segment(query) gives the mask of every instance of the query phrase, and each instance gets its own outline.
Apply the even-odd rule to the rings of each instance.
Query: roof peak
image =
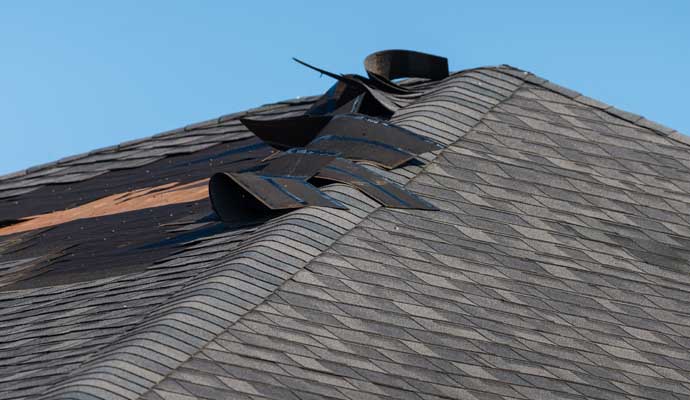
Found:
[[[26,178],[49,169],[59,168],[65,165],[70,165],[73,161],[96,155],[126,150],[148,141],[181,135],[231,121],[235,121],[242,116],[261,114],[292,104],[305,104],[320,96],[301,96],[263,105],[249,110],[227,114],[214,118],[190,124],[183,127],[158,133],[148,137],[130,140],[113,145],[66,157],[53,161],[32,166],[25,169],[0,175],[0,183],[5,181]],[[601,110],[613,116],[650,130],[662,136],[668,137],[679,144],[690,146],[690,137],[664,125],[631,112],[625,111],[555,83],[526,70],[507,64],[490,65],[449,72],[451,76],[472,71],[489,70],[497,70],[528,82],[532,83],[576,101],[581,104]]]
[[[649,132],[648,137],[616,135],[625,121],[526,79],[523,73],[507,67],[470,69],[429,85],[428,90],[393,115],[391,123],[447,146],[440,154],[422,153],[423,163],[410,163],[380,174],[436,206],[440,211],[386,209],[351,187],[337,184],[322,188],[325,193],[349,209],[306,207],[252,227],[199,231],[208,221],[209,204],[185,201],[155,214],[147,212],[110,220],[82,221],[0,243],[11,259],[0,268],[6,274],[42,273],[43,279],[55,286],[55,271],[71,261],[66,259],[52,271],[33,256],[56,250],[44,244],[62,244],[86,225],[88,238],[62,250],[72,256],[91,254],[82,264],[95,269],[113,267],[115,256],[92,257],[105,249],[116,249],[129,268],[124,275],[68,285],[0,293],[4,366],[0,364],[0,397],[55,399],[102,398],[127,400],[256,396],[273,397],[437,396],[514,397],[589,395],[599,389],[605,398],[639,392],[685,395],[686,324],[688,283],[686,267],[690,240],[687,172],[688,152],[668,147],[666,137]],[[0,203],[0,210],[34,211],[36,203],[53,201],[61,207],[116,188],[114,198],[126,202],[133,196],[118,196],[122,187],[143,185],[148,193],[161,193],[153,183],[174,187],[270,156],[267,149],[235,119],[197,124],[190,130],[134,145],[121,152],[95,153],[72,167],[99,172],[104,162],[130,166],[123,173],[105,172],[92,180],[59,185]],[[316,99],[262,109],[278,118],[302,114],[313,106]],[[139,257],[171,242],[181,247],[152,263],[143,263]],[[114,154],[132,156],[138,167],[105,157]],[[534,107],[541,107],[543,120],[534,117]],[[603,117],[590,126],[589,116]],[[65,275],[79,273],[79,264]],[[621,362],[632,367],[620,372]]]

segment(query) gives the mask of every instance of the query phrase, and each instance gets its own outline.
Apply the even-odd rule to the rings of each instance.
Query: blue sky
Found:
[[[295,56],[335,72],[362,72],[362,59],[373,51],[391,48],[405,48],[447,56],[452,70],[507,63],[627,110],[690,134],[690,72],[690,1],[581,1],[573,2],[539,1],[415,1],[274,2],[154,1],[115,1],[109,2],[78,1],[0,2],[0,66],[1,174],[78,153],[140,137],[274,101],[322,92],[333,82],[290,61]]]

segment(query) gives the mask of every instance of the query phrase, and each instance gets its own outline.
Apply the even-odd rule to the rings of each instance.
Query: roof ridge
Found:
[[[415,175],[415,176],[409,179],[408,183],[412,182],[415,178],[434,165],[433,162],[438,156],[437,154],[433,159],[428,161]],[[451,74],[451,76],[459,76],[466,72],[478,71],[486,68],[473,68],[475,69],[460,71],[457,73]],[[278,289],[283,286],[288,282],[294,280],[299,271],[295,272],[297,273],[291,275]],[[357,228],[360,224],[354,224],[349,230],[341,235],[341,237],[348,235],[348,233]],[[327,248],[321,251],[322,254],[329,250],[332,246],[338,242],[338,240],[334,240]],[[237,322],[241,321],[245,314],[244,314],[229,326],[226,330],[232,328]],[[367,217],[363,218],[362,221],[366,219],[370,215],[377,209],[382,207],[375,207],[367,213]],[[201,352],[213,342],[209,341],[206,345],[197,350],[197,354]],[[504,101],[511,97],[515,93],[519,90],[520,86],[513,91],[510,96],[506,97]],[[306,263],[305,267],[311,262],[312,262],[318,258],[316,255],[312,260]],[[268,299],[267,295],[257,307],[264,303]],[[501,103],[496,103],[487,113],[491,111]],[[427,95],[429,95],[435,91],[432,88]],[[439,155],[444,151],[442,149],[439,153]],[[478,120],[477,125],[482,121]],[[462,139],[459,136],[457,140]],[[412,102],[411,106],[416,102]]]
[[[351,230],[378,208],[378,204],[359,191],[337,183],[321,190],[350,206],[350,210],[325,210],[317,208],[304,208],[289,213],[260,227],[260,232],[250,235],[260,241],[251,241],[220,261],[216,267],[209,268],[171,296],[168,302],[139,324],[139,332],[130,332],[105,348],[59,383],[51,388],[41,399],[65,399],[75,396],[108,392],[109,398],[136,399],[154,387],[166,376],[148,370],[147,387],[141,386],[143,391],[135,393],[118,385],[118,381],[125,379],[142,381],[126,369],[112,366],[117,362],[125,364],[141,374],[141,366],[117,358],[122,354],[147,354],[154,358],[164,347],[167,354],[177,355],[177,359],[170,359],[166,368],[170,374],[191,357],[269,296],[346,233],[333,230],[338,224],[328,223],[327,218],[337,218],[351,225]],[[497,86],[494,92],[480,93],[481,83],[471,84],[478,79],[459,72],[439,82],[409,106],[428,101],[446,89],[459,86],[476,87],[476,96],[493,105],[481,117],[516,92],[525,82],[513,82],[514,89],[510,92]],[[421,115],[414,113],[406,114],[407,106],[394,115],[395,123],[447,144],[457,141],[482,120],[470,117],[476,113],[463,105],[458,105],[460,116],[472,119],[474,125],[464,124],[457,129],[462,133],[451,138],[439,129],[419,126]],[[297,242],[276,232],[304,217],[323,220],[322,227],[332,230],[328,236],[319,232],[312,246]],[[422,172],[423,168],[412,165],[396,171],[388,171],[383,174],[399,181],[410,181]],[[172,320],[178,325],[185,326],[185,330],[176,329],[170,338],[170,344],[152,340],[151,334],[160,334],[156,327],[164,326]],[[276,266],[267,264],[265,259],[275,260],[277,247],[286,248],[285,241],[295,245],[289,258],[277,261],[286,270],[281,273]],[[174,343],[196,343],[191,353],[180,350]],[[212,336],[209,340],[189,333],[202,331]],[[431,168],[433,162],[427,162],[424,168]],[[282,242],[274,241],[273,237],[280,237]],[[109,374],[103,376],[103,370],[110,370]],[[487,82],[486,86],[491,87],[493,83]],[[263,294],[251,296],[252,292]]]
[[[648,119],[640,115],[630,112],[622,110],[613,106],[557,84],[544,78],[540,77],[533,73],[507,64],[501,64],[494,68],[553,92],[564,96],[580,104],[600,110],[639,127],[648,129],[663,137],[667,137],[672,140],[683,145],[690,146],[690,136],[685,135],[674,129]]]
[[[420,176],[421,174],[434,166],[434,160],[445,150],[442,150],[430,160],[411,177],[406,183],[412,183],[416,177]],[[415,103],[422,102],[428,97],[432,97],[438,92],[437,88],[432,88],[424,95],[408,106],[409,107],[415,105]],[[487,110],[484,115],[488,114],[491,110],[512,96],[523,85],[519,85],[507,96],[501,101],[497,102],[494,106]],[[470,71],[466,70],[451,75],[448,79],[452,79],[455,77],[468,77],[462,73],[465,72],[470,72],[484,69],[482,68],[477,68]],[[461,135],[457,136],[455,141],[459,140],[475,126],[481,122],[481,118],[471,127],[467,128],[467,131]],[[294,280],[297,274],[304,269],[304,268],[290,276],[278,289],[283,286],[288,282]],[[349,232],[359,227],[359,223],[353,226],[346,232],[341,235],[340,238],[347,236]],[[368,212],[366,217],[363,218],[362,221],[366,220],[375,211],[382,207],[376,207]],[[339,241],[335,239],[328,247],[327,249],[322,250],[320,254],[324,254],[329,249]],[[234,322],[223,331],[226,331],[234,326],[237,322],[241,321],[245,314]],[[212,340],[205,345],[196,352],[199,353],[209,346],[214,341]],[[305,264],[305,267],[310,263],[318,259],[318,254]],[[269,296],[265,296],[261,304],[262,304],[267,300]],[[429,133],[427,132],[414,132],[420,134]],[[444,86],[442,81],[437,86]],[[401,123],[400,119],[396,123],[397,124]],[[392,119],[393,121],[395,118],[395,114]],[[395,171],[386,171],[390,173]]]
[[[55,303],[60,308],[46,313],[67,334],[77,326],[78,336],[52,341],[36,328],[27,335],[9,331],[16,348],[31,347],[31,352],[6,353],[9,360],[30,357],[31,365],[19,372],[6,362],[3,380],[10,383],[11,396],[44,399],[152,400],[224,397],[211,388],[277,398],[325,395],[302,382],[329,384],[328,378],[349,379],[337,366],[349,364],[304,347],[304,353],[296,349],[310,339],[319,349],[338,351],[352,342],[382,353],[379,357],[353,351],[383,371],[376,379],[364,374],[354,379],[373,386],[333,392],[348,397],[382,394],[381,389],[421,388],[421,396],[432,395],[449,378],[448,397],[489,387],[516,389],[520,398],[548,388],[557,393],[591,393],[579,389],[594,381],[628,392],[688,394],[677,374],[690,365],[671,362],[659,379],[616,388],[621,381],[606,375],[624,358],[655,369],[689,345],[679,340],[689,327],[675,318],[683,309],[688,280],[681,267],[687,265],[688,255],[671,251],[690,242],[687,218],[690,208],[665,201],[664,195],[683,202],[656,186],[646,191],[647,180],[623,176],[607,163],[583,161],[576,155],[593,154],[608,162],[612,153],[629,162],[628,152],[613,152],[629,143],[601,141],[611,126],[631,131],[628,141],[660,144],[659,173],[648,179],[668,179],[668,186],[678,197],[690,191],[690,185],[681,172],[689,153],[635,116],[518,69],[504,65],[461,70],[440,81],[419,81],[418,96],[395,113],[390,122],[446,145],[445,149],[420,156],[422,162],[379,173],[433,203],[439,211],[386,209],[351,186],[334,184],[318,188],[349,206],[348,210],[308,207],[286,213],[262,224],[185,240],[175,253],[145,264],[146,270],[71,286],[74,294],[89,291],[111,303],[119,331],[90,349],[79,341],[114,325],[91,298],[67,303],[63,296],[51,297],[37,305],[30,300],[16,306],[31,311],[12,330],[44,318],[44,304]],[[281,392],[264,392],[254,380],[225,368],[233,356],[262,360],[248,345],[266,352],[278,371]],[[465,388],[462,380],[491,376],[494,370],[531,376],[549,357],[559,361],[545,366],[559,367],[544,385],[528,380],[513,382],[497,374],[489,386]],[[587,109],[582,121],[601,120],[602,128],[585,137],[608,152],[586,151],[584,137],[569,136],[558,116]],[[207,121],[187,126],[206,142],[213,132],[223,131],[221,143],[236,135],[250,135],[228,119],[220,128]],[[270,115],[297,115],[314,101],[300,98],[266,106]],[[160,299],[137,314],[122,313],[123,301],[151,297],[156,290]],[[425,370],[424,362],[468,360],[452,372],[436,365],[440,370],[406,374],[408,366]],[[378,325],[411,334],[401,348],[382,346],[378,339],[403,337],[379,330]],[[601,372],[559,364],[571,354],[588,358]],[[42,355],[52,350],[62,358],[72,349],[82,352],[65,367]],[[317,326],[335,337],[331,345],[300,331],[302,321],[306,331]],[[20,392],[13,378],[28,388],[41,373],[48,377],[37,390]],[[461,308],[446,309],[441,302],[455,305],[460,297],[441,295],[445,287],[466,298]],[[128,291],[103,291],[104,282],[121,280]],[[194,217],[176,221],[174,232],[189,232]],[[460,342],[423,337],[434,332],[469,340]],[[308,315],[311,311],[330,313],[343,325]],[[477,359],[452,357],[457,349],[478,355]],[[77,307],[94,308],[88,319],[75,312]],[[398,291],[392,294],[366,289],[365,284]],[[260,367],[241,361],[238,368],[251,371]],[[132,284],[144,281],[145,291],[130,290]],[[271,356],[269,351],[285,352],[286,361]],[[332,362],[337,368],[316,368],[321,361]],[[344,329],[364,335],[360,341],[348,335]],[[176,145],[189,146],[189,138],[175,139]],[[517,347],[521,344],[515,356],[501,350]],[[294,104],[296,108],[283,111],[279,104]],[[404,385],[386,385],[400,376]],[[493,367],[480,361],[496,356]],[[41,297],[59,287],[36,291]],[[543,104],[542,115],[529,114]],[[637,123],[606,111],[612,109]],[[667,251],[674,260],[659,259]],[[630,173],[642,170],[625,164]],[[308,300],[291,301],[292,294]],[[539,122],[552,121],[552,130]],[[645,392],[653,387],[667,392]],[[284,328],[290,335],[276,334]]]

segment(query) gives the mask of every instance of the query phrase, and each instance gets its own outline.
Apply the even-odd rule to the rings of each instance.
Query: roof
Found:
[[[682,399],[690,397],[690,204],[690,141],[678,132],[599,102],[515,68],[506,65],[458,71],[441,80],[407,82],[423,93],[395,111],[389,122],[442,144],[444,149],[422,154],[419,162],[376,171],[437,208],[425,210],[386,208],[351,185],[336,183],[319,188],[346,208],[303,207],[254,225],[219,224],[207,196],[206,181],[212,174],[248,165],[271,151],[238,120],[246,115],[279,118],[302,115],[319,97],[282,102],[32,168],[0,178],[0,399],[319,399]]]

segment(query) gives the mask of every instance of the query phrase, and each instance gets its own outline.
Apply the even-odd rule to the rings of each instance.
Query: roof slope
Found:
[[[678,133],[605,105],[509,66],[464,70],[428,87],[427,94],[396,112],[390,121],[447,145],[443,151],[426,155],[426,165],[410,165],[388,172],[388,176],[438,207],[440,211],[386,209],[346,185],[330,185],[324,191],[349,206],[348,210],[306,207],[252,228],[228,229],[192,236],[172,236],[169,230],[125,245],[134,261],[117,269],[87,267],[73,260],[45,269],[56,278],[72,271],[71,284],[58,286],[31,279],[16,266],[35,261],[25,253],[20,262],[3,252],[14,290],[0,293],[2,327],[0,346],[0,395],[4,398],[83,399],[360,398],[438,399],[447,398],[680,399],[690,397],[690,317],[688,312],[690,221],[690,149]],[[29,200],[20,191],[45,181],[39,175],[58,174],[91,183],[98,164],[131,156],[125,168],[150,170],[128,189],[152,188],[173,180],[181,184],[196,182],[202,174],[227,168],[227,163],[192,163],[209,155],[233,157],[257,143],[233,118],[222,118],[188,131],[181,131],[135,144],[140,150],[112,149],[92,155],[85,167],[55,165],[2,181],[4,193],[15,190],[2,211]],[[209,208],[204,199],[172,204],[159,217],[178,232],[196,232]],[[35,231],[11,234],[0,246],[18,246],[12,251],[46,245]],[[162,168],[179,150],[193,155],[175,165],[188,165],[186,179]],[[254,111],[281,115],[302,112],[314,99]],[[74,204],[103,195],[84,186]],[[27,215],[6,211],[7,220],[48,211],[31,208]],[[189,147],[193,141],[205,141],[216,149]],[[142,243],[165,243],[143,252]],[[44,199],[61,185],[43,188]],[[102,176],[108,183],[118,172],[106,172]],[[147,160],[163,156],[156,168]],[[56,254],[69,253],[71,248],[54,250]],[[104,251],[101,261],[115,257]]]

